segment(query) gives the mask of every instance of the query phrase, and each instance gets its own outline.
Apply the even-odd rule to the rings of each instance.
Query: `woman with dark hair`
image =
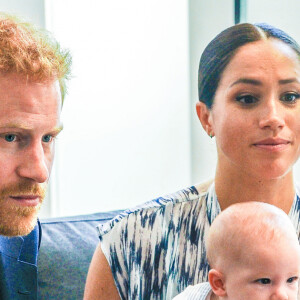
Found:
[[[84,299],[170,299],[182,291],[188,286],[207,281],[209,266],[206,259],[205,238],[211,223],[219,213],[231,204],[247,201],[258,201],[270,203],[284,210],[290,217],[299,235],[300,194],[294,184],[292,169],[300,154],[300,49],[296,42],[284,32],[266,24],[240,24],[229,28],[222,32],[207,46],[202,55],[199,68],[199,101],[196,106],[198,117],[204,129],[210,137],[215,136],[218,156],[216,172],[214,181],[194,186],[170,195],[156,199],[132,210],[128,210],[110,222],[99,228],[101,246],[95,252],[88,275]]]

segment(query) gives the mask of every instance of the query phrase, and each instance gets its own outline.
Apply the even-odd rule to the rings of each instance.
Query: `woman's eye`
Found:
[[[14,134],[6,134],[4,137],[4,139],[8,142],[14,142],[16,140],[17,136]]]
[[[290,278],[286,281],[289,283],[291,283],[295,281],[298,281],[298,277],[295,276]]]
[[[258,101],[257,98],[253,97],[255,96],[249,95],[243,95],[236,97],[236,101],[237,101],[243,104],[253,104],[257,102]]]
[[[298,100],[296,99],[299,99],[300,95],[296,93],[288,93],[284,94],[281,98],[281,102],[282,101],[289,103],[294,103]]]
[[[46,135],[42,137],[42,141],[46,143],[48,143],[52,141],[53,137],[52,135]]]
[[[262,278],[255,281],[257,282],[264,285],[272,283],[270,282],[272,281],[268,278]]]

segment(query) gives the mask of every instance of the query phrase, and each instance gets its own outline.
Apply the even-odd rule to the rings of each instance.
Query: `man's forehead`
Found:
[[[37,81],[16,73],[11,73],[3,76],[0,72],[0,100],[5,96],[9,96],[16,95],[20,93],[22,94],[26,93],[31,94],[34,92],[42,94],[46,90],[50,91],[51,89],[53,93],[58,93],[59,99],[61,96],[61,90],[58,78],[50,78],[46,80],[42,81]]]
[[[61,98],[61,94],[59,84],[57,80],[53,80],[48,82],[43,83],[27,82],[24,80],[19,78],[15,75],[11,74],[9,78],[3,79],[0,75],[0,121],[10,120],[13,122],[19,119],[19,117],[23,124],[23,119],[39,120],[42,123],[44,119],[48,121],[55,118],[59,119],[60,112],[62,107]],[[5,82],[9,81],[15,85],[6,85]]]

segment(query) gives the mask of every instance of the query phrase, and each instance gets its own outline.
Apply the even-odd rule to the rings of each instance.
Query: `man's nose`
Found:
[[[272,131],[276,134],[285,126],[285,122],[284,109],[280,106],[282,106],[278,99],[272,98],[267,100],[265,104],[263,109],[262,109],[259,121],[259,127],[263,129],[268,129]]]
[[[25,178],[30,179],[38,183],[43,183],[47,181],[49,177],[49,170],[47,166],[46,161],[44,150],[41,142],[32,142],[30,145],[26,146],[26,148],[22,150],[22,154],[19,152],[20,157],[20,161],[17,170],[18,176]]]

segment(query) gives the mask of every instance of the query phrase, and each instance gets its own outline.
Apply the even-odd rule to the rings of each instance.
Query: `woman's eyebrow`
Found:
[[[258,80],[247,78],[241,78],[231,84],[230,87],[234,86],[234,85],[242,83],[246,84],[250,84],[253,85],[258,86],[262,85],[262,82]],[[296,78],[292,78],[284,79],[278,81],[280,85],[286,84],[293,83],[295,82],[300,83],[299,79],[295,77]]]
[[[251,84],[257,86],[262,85],[262,82],[258,80],[247,78],[241,78],[231,84],[230,87],[234,86],[235,85],[240,83]]]

